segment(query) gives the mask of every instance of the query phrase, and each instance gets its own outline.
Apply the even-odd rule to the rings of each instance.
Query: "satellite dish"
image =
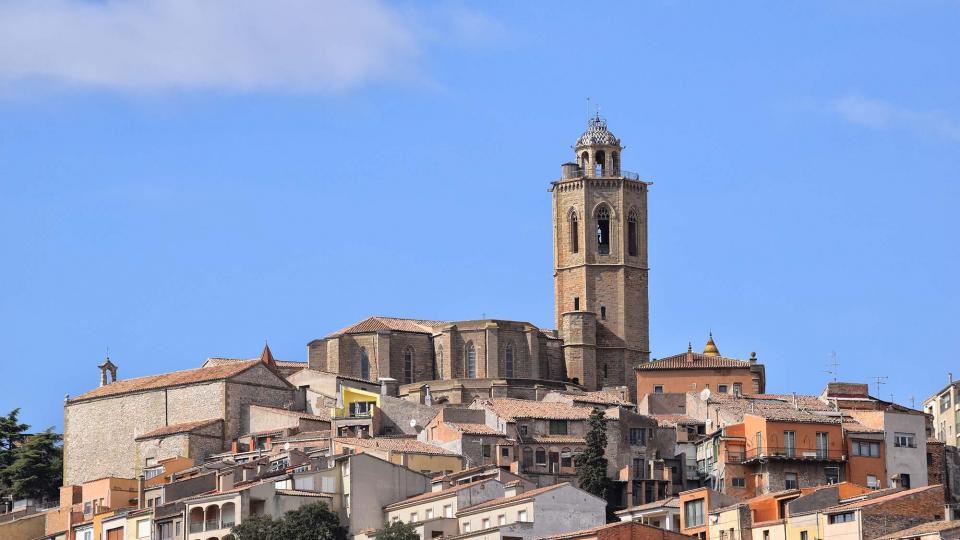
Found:
[[[416,427],[417,423],[415,419],[411,419],[409,423],[410,427]]]
[[[706,401],[711,397],[711,392],[709,388],[705,388],[701,391],[700,396],[701,400]]]

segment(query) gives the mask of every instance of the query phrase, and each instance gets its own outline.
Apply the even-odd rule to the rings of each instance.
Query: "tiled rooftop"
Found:
[[[570,482],[561,483],[526,491],[517,495],[498,498],[464,508],[458,512],[458,515],[471,513],[489,508],[510,504],[532,498],[536,496],[565,486],[569,486]]]
[[[392,437],[358,438],[337,437],[334,440],[338,443],[351,446],[404,453],[413,453],[435,455],[442,455],[457,456],[459,455],[437,446],[423,442],[411,437]]]
[[[239,362],[248,362],[261,359],[259,358],[241,359],[237,358],[217,357],[208,357],[205,363],[206,366],[215,366],[230,365]],[[303,361],[274,360],[278,367],[287,368],[307,368],[307,362]]]
[[[575,406],[560,402],[550,402],[536,401],[508,398],[493,398],[480,400],[480,404],[485,406],[502,418],[508,421],[513,421],[518,418],[529,418],[553,420],[585,420],[589,418],[593,408]]]
[[[381,331],[396,331],[422,333],[432,334],[434,326],[446,324],[442,321],[423,320],[391,317],[373,316],[348,326],[330,334],[327,337],[345,334],[353,334],[374,332]]]
[[[698,420],[687,415],[683,414],[652,414],[651,417],[657,420],[660,426],[693,425],[706,423],[704,421]]]
[[[671,369],[697,369],[720,368],[748,368],[752,365],[750,361],[741,360],[692,352],[683,353],[663,358],[639,365],[635,369],[643,371],[648,370]]]
[[[97,388],[70,399],[69,402],[123,394],[169,387],[187,385],[226,379],[236,375],[260,363],[258,359],[231,363],[223,365],[197,368],[156,375],[120,380]]]
[[[485,424],[473,423],[462,423],[444,422],[448,427],[469,435],[488,435],[505,437],[506,435]]]
[[[943,486],[938,484],[930,486],[924,486],[916,488],[903,490],[895,490],[891,493],[885,494],[878,496],[841,504],[825,509],[826,512],[843,511],[850,510],[877,505],[903,497],[910,496],[934,489],[942,490]]]
[[[204,420],[175,424],[164,426],[153,430],[136,437],[137,440],[183,433],[188,433],[200,428],[212,425],[222,421],[222,419],[208,419]]]
[[[494,479],[490,479],[477,482],[470,482],[462,484],[436,491],[429,491],[385,506],[384,509],[389,511],[393,509],[405,507],[411,504],[415,504],[449,496],[465,489],[492,481]]]
[[[953,529],[960,528],[960,520],[954,520],[950,521],[942,520],[937,520],[926,523],[880,537],[876,540],[891,540],[903,538],[911,538]]]

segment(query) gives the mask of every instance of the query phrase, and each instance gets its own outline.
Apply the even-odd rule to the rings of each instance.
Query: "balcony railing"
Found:
[[[191,533],[203,532],[204,530],[203,523],[201,522],[191,522],[189,526],[189,529]]]
[[[745,459],[745,455],[744,451],[740,450],[741,451],[727,451],[726,454],[727,458],[725,463],[742,463]]]
[[[742,463],[758,460],[797,460],[820,461],[844,461],[846,458],[841,449],[809,448],[783,447],[760,447],[746,450]]]

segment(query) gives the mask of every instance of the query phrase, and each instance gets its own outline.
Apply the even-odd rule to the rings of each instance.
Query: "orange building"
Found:
[[[84,483],[80,485],[64,486],[60,488],[60,507],[47,513],[46,532],[47,536],[65,532],[72,531],[75,526],[82,523],[93,523],[94,516],[112,510],[136,506],[138,497],[138,480],[109,477]]]
[[[684,393],[708,389],[714,393],[737,395],[744,394],[761,394],[765,392],[765,370],[763,365],[758,363],[754,352],[749,360],[740,360],[721,356],[711,335],[702,353],[695,353],[690,346],[687,352],[640,364],[636,369],[638,403],[648,394]]]
[[[710,537],[710,525],[707,518],[708,514],[717,509],[733,505],[739,502],[738,498],[704,487],[683,492],[679,494],[681,532],[686,535],[695,536],[701,540],[705,540]]]

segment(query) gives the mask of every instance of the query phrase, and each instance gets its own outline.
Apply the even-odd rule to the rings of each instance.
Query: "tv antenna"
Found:
[[[877,398],[880,399],[881,393],[881,385],[887,384],[888,376],[874,376],[874,381],[877,386]]]
[[[833,382],[837,382],[839,373],[839,363],[837,355],[835,351],[831,351],[831,362],[829,365],[831,369],[823,371],[833,377]]]

